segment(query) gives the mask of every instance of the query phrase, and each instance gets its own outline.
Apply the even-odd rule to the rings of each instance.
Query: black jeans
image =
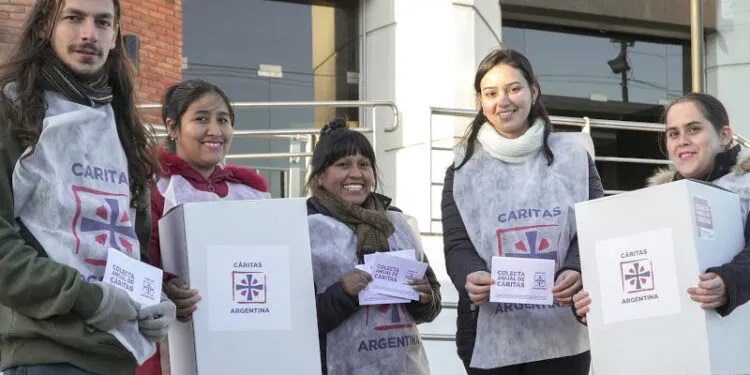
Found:
[[[590,351],[585,352],[577,355],[532,362],[492,369],[478,369],[469,367],[469,362],[463,361],[468,375],[588,375],[590,368]]]

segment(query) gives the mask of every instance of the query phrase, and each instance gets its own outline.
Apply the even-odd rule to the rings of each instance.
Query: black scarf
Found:
[[[313,190],[313,195],[323,207],[329,211],[330,216],[345,224],[354,231],[357,236],[357,243],[356,254],[359,262],[363,263],[364,255],[376,252],[385,252],[390,250],[387,239],[396,231],[394,226],[385,212],[385,205],[372,193],[361,206],[349,203],[338,197],[329,193],[323,187],[317,186]]]
[[[77,76],[57,58],[53,57],[46,60],[41,69],[41,73],[44,89],[57,92],[61,94],[71,101],[84,105],[94,107],[108,104],[112,101],[113,95],[112,87],[109,84],[108,74],[103,70],[95,77],[91,80],[82,80]]]

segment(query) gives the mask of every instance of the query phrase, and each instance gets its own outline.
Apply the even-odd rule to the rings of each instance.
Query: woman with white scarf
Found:
[[[479,65],[474,85],[481,108],[469,127],[463,141],[454,148],[455,160],[446,173],[442,205],[445,257],[447,271],[459,293],[457,338],[458,353],[469,374],[529,375],[546,374],[588,374],[590,360],[587,333],[571,314],[569,308],[571,296],[582,286],[573,206],[576,202],[602,197],[603,190],[595,165],[587,153],[581,133],[551,133],[551,124],[541,100],[541,90],[528,59],[512,49],[498,49],[491,52]],[[554,305],[495,303],[489,302],[490,287],[495,281],[490,273],[492,256],[554,259],[555,265]]]

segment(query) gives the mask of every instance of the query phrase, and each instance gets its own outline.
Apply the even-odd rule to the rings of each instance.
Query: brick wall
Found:
[[[25,21],[27,13],[29,12],[35,1],[33,0],[0,0],[0,60],[8,55],[16,40],[17,36]]]
[[[181,78],[182,54],[182,0],[122,0],[123,14],[122,27],[123,35],[132,34],[138,35],[140,40],[140,56],[138,80],[139,103],[156,103],[160,102],[162,94],[168,86],[178,82]]]
[[[137,80],[138,99],[140,103],[159,103],[164,90],[170,85],[181,80],[182,44],[182,0],[120,0],[123,8],[122,33],[138,35],[140,40],[139,70]],[[5,58],[14,44],[27,15],[36,0],[0,0],[0,61]]]

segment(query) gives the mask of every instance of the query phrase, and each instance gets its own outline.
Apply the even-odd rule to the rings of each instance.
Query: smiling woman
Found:
[[[669,156],[674,163],[679,173],[685,178],[691,178],[702,179],[707,178],[714,164],[714,159],[719,153],[728,149],[732,142],[733,131],[729,125],[728,115],[721,104],[716,99],[711,100],[706,97],[693,94],[684,97],[672,103],[665,113],[666,132],[666,146]]]
[[[348,130],[342,120],[338,119],[325,127],[316,148],[318,152],[313,155],[312,165],[313,171],[308,181],[308,189],[314,193],[319,189],[336,196],[351,204],[362,205],[377,186],[378,178],[374,150],[365,136],[360,133]]]
[[[234,116],[230,109],[230,105],[223,93],[207,91],[193,100],[183,113],[171,113],[164,120],[169,133],[169,145],[180,158],[188,163],[206,178],[210,177],[216,167],[224,158],[229,149],[233,135],[233,124]],[[188,99],[181,96],[179,90],[174,100],[180,102]]]
[[[554,133],[541,96],[541,87],[529,61],[523,54],[511,49],[498,49],[489,53],[478,66],[474,81],[476,97],[481,107],[468,127],[465,138],[454,148],[454,163],[446,171],[441,205],[446,269],[459,293],[456,341],[458,352],[468,374],[520,374],[534,375],[549,374],[582,375],[588,373],[589,356],[586,332],[565,307],[582,283],[573,211],[574,203],[603,196],[602,186],[594,164],[584,148],[584,139],[577,133]],[[554,305],[539,309],[530,304],[517,309],[507,309],[490,301],[490,287],[499,280],[490,273],[494,257],[513,257],[552,262],[556,273],[551,293],[555,300]],[[516,346],[523,349],[508,351],[496,349]]]
[[[166,141],[166,149],[159,153],[162,171],[156,184],[151,187],[152,230],[149,253],[152,266],[161,267],[161,252],[159,238],[158,220],[171,209],[183,203],[222,200],[238,200],[270,198],[266,181],[253,170],[245,167],[221,164],[230,147],[233,135],[235,116],[229,99],[222,89],[215,85],[201,80],[187,80],[171,87],[165,92],[162,108],[162,118],[168,130],[169,137]],[[186,281],[174,275],[166,275],[165,289],[168,297],[177,305],[177,319],[184,322],[190,320],[201,298],[197,290],[190,288]],[[161,375],[160,355],[156,354],[137,370],[137,375]]]
[[[507,138],[513,139],[523,135],[530,126],[528,119],[529,115],[539,93],[537,86],[527,81],[520,70],[506,64],[500,64],[491,68],[481,79],[480,83],[481,93],[479,97],[483,114],[492,125],[497,133]]]
[[[739,194],[744,217],[750,217],[750,154],[739,145],[732,145],[733,135],[727,111],[721,102],[711,95],[699,93],[689,93],[675,100],[666,108],[664,117],[666,125],[666,149],[678,172],[660,171],[649,180],[649,186],[686,178],[691,178],[710,182]],[[730,263],[710,268],[697,277],[697,286],[687,289],[691,299],[701,304],[704,309],[714,309],[723,316],[728,315],[737,307],[750,300],[750,291],[747,287],[750,283],[750,229],[746,218],[745,223],[745,247]]]
[[[320,139],[313,153],[310,177],[307,186],[312,196],[308,200],[308,216],[323,374],[381,373],[411,375],[425,374],[429,372],[425,351],[420,341],[416,324],[432,321],[441,310],[439,284],[433,271],[428,265],[425,278],[412,280],[411,284],[420,300],[397,304],[360,307],[359,294],[372,280],[372,276],[361,268],[366,254],[400,250],[413,250],[418,261],[427,262],[416,230],[408,224],[411,219],[390,205],[392,199],[374,192],[377,185],[377,170],[374,150],[368,140],[362,133],[348,129],[343,120],[337,119],[322,128]]]
[[[649,187],[687,178],[707,181],[736,193],[740,198],[742,214],[746,217],[744,230],[745,246],[729,263],[710,268],[696,278],[696,286],[687,289],[688,295],[704,309],[713,309],[722,316],[728,315],[735,309],[750,300],[750,246],[750,153],[739,145],[732,145],[732,132],[728,114],[723,104],[713,96],[701,93],[688,93],[672,102],[666,109],[664,115],[666,126],[666,150],[677,171],[669,170],[660,170],[648,180]],[[577,314],[585,320],[591,301],[586,291],[581,291],[574,296],[574,303]]]

